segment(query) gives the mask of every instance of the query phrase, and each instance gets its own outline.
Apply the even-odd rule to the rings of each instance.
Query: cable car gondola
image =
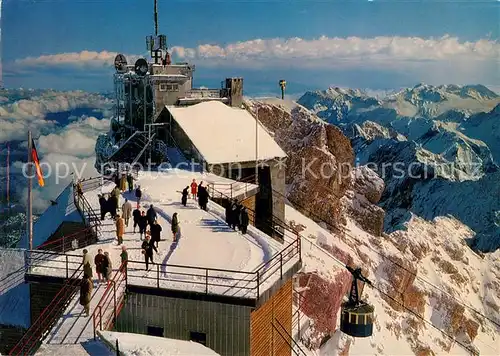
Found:
[[[348,266],[346,266],[353,276],[352,284],[348,301],[343,303],[341,307],[341,320],[340,327],[341,331],[348,335],[355,337],[368,337],[372,335],[373,331],[373,325],[374,307],[371,305],[361,300],[358,290],[358,281],[362,281],[370,285],[372,285],[370,281],[362,275],[361,268],[354,269]]]

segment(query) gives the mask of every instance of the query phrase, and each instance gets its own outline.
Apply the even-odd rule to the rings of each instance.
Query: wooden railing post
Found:
[[[116,322],[117,314],[116,295],[116,283],[115,281],[111,281],[113,282],[113,288],[114,306],[114,319],[113,324],[117,323]]]

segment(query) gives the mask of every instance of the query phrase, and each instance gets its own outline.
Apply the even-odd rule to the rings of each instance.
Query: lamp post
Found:
[[[281,95],[282,93],[281,97],[283,101],[284,100],[284,96],[286,87],[286,81],[284,80],[280,80],[279,83],[279,85],[281,89]]]
[[[257,185],[259,184],[258,177],[258,171],[259,167],[258,158],[258,129],[259,115],[260,107],[257,108],[256,118],[255,123],[256,121],[255,132],[255,184]]]

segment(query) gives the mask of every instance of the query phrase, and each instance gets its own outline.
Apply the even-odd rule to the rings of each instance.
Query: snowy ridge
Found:
[[[456,337],[461,343],[486,355],[498,354],[500,348],[497,339],[497,326],[469,308],[464,308],[456,301],[461,301],[484,315],[495,315],[500,301],[498,294],[500,283],[492,282],[499,274],[498,252],[483,260],[465,245],[463,239],[471,234],[471,230],[453,218],[440,218],[431,223],[415,217],[409,222],[407,233],[396,232],[381,239],[364,232],[352,222],[348,222],[348,230],[344,237],[337,236],[308,219],[291,207],[287,206],[286,219],[303,228],[303,252],[304,274],[316,274],[327,283],[336,283],[342,270],[339,264],[322,249],[318,249],[313,245],[325,246],[336,258],[352,260],[354,264],[362,265],[373,283],[389,294],[395,290],[393,297],[397,299],[398,289],[406,296],[404,304],[436,327],[424,322],[371,288],[364,288],[364,298],[375,306],[376,317],[374,335],[366,339],[354,339],[334,330],[340,324],[337,318],[329,332],[334,332],[331,339],[318,350],[312,350],[310,355],[327,356],[345,354],[359,355],[374,354],[382,355],[411,354],[431,350],[435,354],[465,355],[469,353],[436,328],[443,330],[447,334]],[[405,271],[381,257],[385,255],[407,266],[415,265],[417,278],[408,280]],[[312,315],[312,328],[322,334],[325,330],[321,318],[325,311],[319,311],[317,315]],[[310,294],[305,293],[306,298],[317,306],[316,298],[322,298],[320,290],[310,286]],[[467,259],[468,268],[444,271],[463,259]],[[426,239],[430,233],[433,237],[431,246]],[[350,235],[363,242],[358,244]],[[442,271],[438,275],[432,271]],[[402,246],[401,241],[408,241]],[[500,317],[495,321],[500,324]],[[455,237],[451,242],[449,236]],[[321,304],[326,310],[328,306]],[[468,286],[473,281],[472,288]]]

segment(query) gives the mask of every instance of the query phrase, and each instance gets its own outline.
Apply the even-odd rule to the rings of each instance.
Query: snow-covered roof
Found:
[[[45,242],[50,236],[56,232],[62,222],[78,222],[82,224],[83,220],[74,203],[73,186],[71,182],[60,194],[55,201],[56,205],[50,205],[34,224],[33,229],[33,247],[36,248]],[[24,238],[19,242],[19,247],[24,248],[28,248],[26,238]]]
[[[100,335],[110,347],[114,347],[118,339],[119,349],[123,355],[146,356],[152,355],[159,356],[219,356],[219,354],[203,345],[202,344],[190,341],[178,340],[152,336],[128,333],[123,333],[107,331],[99,331]]]
[[[251,162],[256,160],[256,120],[249,112],[243,109],[230,107],[218,101],[209,101],[186,107],[167,107],[175,120],[189,137],[194,145],[202,155],[206,162],[210,164],[238,162]],[[263,127],[259,123],[257,132],[258,150],[258,160],[267,160],[286,157],[286,154]]]

